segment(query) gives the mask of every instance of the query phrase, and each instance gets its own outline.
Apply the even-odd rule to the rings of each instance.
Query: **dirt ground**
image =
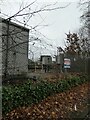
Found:
[[[55,73],[51,72],[46,72],[48,73],[42,72],[34,72],[32,73],[28,73],[28,76],[32,78],[32,76],[36,76],[37,80],[39,77],[39,79],[51,81],[53,82],[54,81],[60,80],[61,79],[62,80],[67,78],[65,77],[70,78],[76,76],[80,76],[83,74],[81,73],[65,73],[53,72]]]

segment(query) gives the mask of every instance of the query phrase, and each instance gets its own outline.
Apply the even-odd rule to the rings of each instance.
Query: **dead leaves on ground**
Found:
[[[47,98],[42,101],[41,103],[33,105],[30,107],[26,107],[18,108],[15,110],[14,110],[8,114],[7,114],[6,118],[2,119],[5,120],[21,120],[19,119],[24,120],[45,120],[49,119],[52,120],[56,120],[61,118],[63,119],[69,117],[69,113],[76,110],[77,111],[81,111],[86,107],[88,100],[87,102],[88,95],[88,91],[90,83],[85,83],[85,84],[72,88],[72,89],[65,92],[54,95]]]

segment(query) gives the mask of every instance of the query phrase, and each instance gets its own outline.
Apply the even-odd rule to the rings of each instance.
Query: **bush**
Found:
[[[13,109],[17,108],[18,107],[24,106],[28,106],[34,103],[38,103],[39,102],[45,98],[53,94],[65,91],[66,90],[70,89],[74,86],[81,84],[87,81],[88,80],[84,78],[82,79],[79,77],[73,77],[73,78],[65,80],[61,80],[59,81],[54,83],[46,81],[39,81],[38,83],[34,84],[30,81],[22,85],[13,86],[9,85],[10,86],[4,86],[2,90],[2,109],[3,115],[4,115],[9,112]]]

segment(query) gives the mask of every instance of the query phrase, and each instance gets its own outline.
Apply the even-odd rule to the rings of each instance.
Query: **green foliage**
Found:
[[[72,35],[69,31],[69,34],[65,34],[67,35],[67,42],[70,44],[67,44],[66,51],[66,53],[73,54],[78,54],[79,55],[81,51],[81,47],[79,42],[80,40],[77,34],[78,33],[72,33]]]
[[[49,96],[56,93],[62,92],[71,88],[74,86],[84,83],[84,82],[88,80],[87,79],[78,77],[73,77],[73,78],[65,80],[59,80],[58,82],[54,82],[53,84],[53,82],[43,81],[40,80],[40,81],[34,84],[32,81],[30,81],[22,85],[12,86],[3,86],[2,93],[2,107],[3,115],[4,115],[13,109],[17,108],[15,107],[27,106],[31,105],[31,104],[40,102],[40,101]]]

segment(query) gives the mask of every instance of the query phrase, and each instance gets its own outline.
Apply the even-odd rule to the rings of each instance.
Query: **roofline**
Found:
[[[41,55],[41,57],[51,57],[51,55]]]
[[[29,32],[29,29],[16,23],[11,21],[10,20],[9,24],[22,29]],[[0,17],[0,19],[1,19],[3,23],[7,23],[8,21],[8,20]]]

